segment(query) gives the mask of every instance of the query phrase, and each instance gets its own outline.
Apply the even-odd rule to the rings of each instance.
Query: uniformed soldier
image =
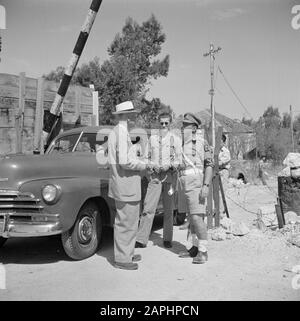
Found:
[[[228,184],[229,174],[230,165],[231,157],[229,149],[226,146],[226,135],[224,134],[222,134],[222,142],[220,150],[218,157],[219,163],[219,173],[222,179],[223,185],[227,185]]]
[[[144,202],[144,208],[141,217],[137,237],[136,247],[143,248],[147,246],[156,210],[161,194],[162,194],[163,209],[164,213],[163,234],[163,243],[166,248],[172,247],[173,229],[174,196],[174,192],[177,178],[175,169],[180,163],[179,157],[181,156],[181,142],[180,137],[171,132],[170,128],[172,117],[170,113],[163,113],[159,115],[160,129],[158,133],[150,136],[148,147],[148,160],[153,166],[152,172],[150,173],[149,182]]]
[[[115,200],[116,208],[116,212],[114,226],[114,249],[115,267],[128,270],[136,270],[138,267],[137,261],[141,259],[141,255],[134,255],[134,250],[138,225],[140,209],[141,191],[141,179],[140,172],[147,168],[146,163],[142,160],[137,158],[132,145],[128,132],[127,123],[137,113],[131,101],[126,101],[116,106],[116,112],[112,113],[118,118],[118,123],[110,134],[108,140],[108,158],[110,166],[109,191],[108,196]]]
[[[223,188],[225,195],[228,188],[229,178],[229,173],[231,157],[229,149],[226,146],[226,139],[227,141],[225,134],[222,134],[222,141],[220,151],[218,156],[219,168],[219,174],[222,182]],[[222,200],[221,198],[220,207],[220,216],[223,217],[224,215],[224,205]]]
[[[178,193],[178,211],[188,213],[191,233],[196,235],[198,240],[196,245],[194,242],[192,247],[189,251],[179,254],[180,257],[193,257],[193,263],[198,264],[204,263],[208,260],[207,247],[207,227],[204,218],[206,214],[206,198],[208,197],[209,187],[212,177],[213,162],[212,151],[204,137],[203,132],[199,127],[201,122],[196,116],[190,113],[185,113],[183,120],[183,158],[182,167],[179,172]],[[192,241],[196,242],[196,238]]]

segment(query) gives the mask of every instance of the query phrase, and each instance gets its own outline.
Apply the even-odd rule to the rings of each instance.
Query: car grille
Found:
[[[43,206],[40,205],[40,200],[36,198],[32,193],[30,193],[8,190],[0,190],[0,219],[3,218],[4,214],[10,213],[10,217],[13,218],[31,219],[31,215],[36,213],[37,214],[43,210]]]

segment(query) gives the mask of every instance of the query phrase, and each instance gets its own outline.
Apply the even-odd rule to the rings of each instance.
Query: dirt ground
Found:
[[[97,254],[86,260],[78,262],[70,261],[65,255],[61,246],[59,237],[53,237],[9,240],[0,251],[0,260],[6,268],[6,290],[0,290],[0,300],[91,300],[110,301],[129,300],[135,301],[142,300],[150,301],[155,300],[188,300],[192,301],[207,300],[300,300],[300,289],[296,290],[292,288],[292,281],[296,274],[291,271],[292,267],[300,264],[300,248],[288,243],[285,236],[276,230],[269,230],[263,233],[255,229],[253,225],[256,215],[241,208],[238,204],[250,211],[257,212],[259,206],[276,203],[276,179],[267,182],[271,187],[250,185],[230,188],[228,192],[228,205],[231,219],[236,222],[244,222],[252,230],[247,235],[221,241],[209,240],[209,261],[203,265],[192,264],[192,259],[179,259],[177,253],[185,248],[187,231],[175,226],[173,248],[165,249],[162,245],[162,217],[157,217],[151,239],[147,248],[135,250],[143,256],[137,271],[127,271],[116,269],[112,266],[113,251],[112,230],[107,228],[102,248]]]

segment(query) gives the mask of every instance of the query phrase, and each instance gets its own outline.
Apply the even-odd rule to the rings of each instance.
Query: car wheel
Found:
[[[81,208],[79,212],[75,223],[71,229],[63,233],[61,237],[63,246],[66,253],[69,257],[75,260],[81,260],[89,257],[93,255],[97,250],[99,246],[101,240],[103,227],[101,214],[97,205],[93,202],[88,202]]]
[[[7,240],[7,238],[0,237],[0,249],[2,247]]]

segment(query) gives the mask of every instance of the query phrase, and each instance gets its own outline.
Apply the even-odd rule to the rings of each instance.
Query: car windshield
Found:
[[[91,153],[89,152],[93,152],[92,153],[96,152],[96,133],[84,133],[80,138],[80,139],[76,147],[75,151]]]
[[[54,144],[51,144],[51,145],[47,153],[49,154],[52,153],[72,152],[73,149],[79,137],[79,134],[80,133],[72,135],[64,136],[56,140]]]

